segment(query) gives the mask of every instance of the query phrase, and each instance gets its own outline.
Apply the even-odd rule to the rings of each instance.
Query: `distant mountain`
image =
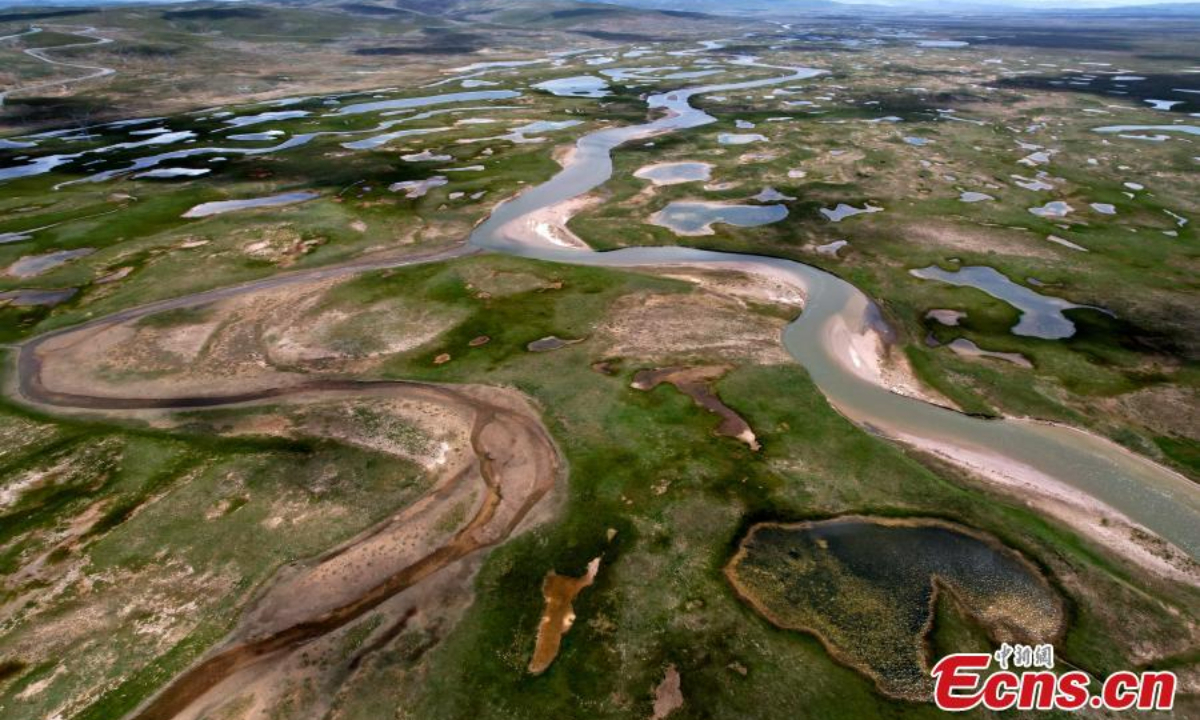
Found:
[[[942,0],[844,0],[843,4],[867,5],[879,8],[917,10],[944,14],[967,13],[1010,13],[1014,12],[1097,15],[1104,16],[1149,15],[1200,15],[1200,2],[1165,2],[1155,3],[1115,0],[1081,0],[1069,5],[1057,5],[1054,0],[999,0],[990,2],[986,0],[968,0],[949,2]],[[623,3],[638,4],[643,0],[603,0]]]
[[[845,9],[847,5],[831,0],[583,0],[591,3],[621,5],[646,9],[674,11],[688,11],[713,14],[731,14],[747,12],[776,13],[781,14],[792,11],[808,9]]]
[[[874,0],[770,0],[583,0],[593,3],[662,10],[686,10],[721,15],[729,15],[749,13],[784,16],[800,11],[842,13],[890,13],[916,10],[944,15],[963,14],[997,14],[1024,13],[1078,14],[1109,17],[1164,16],[1200,16],[1200,2],[1158,3],[1140,3],[1136,0],[1082,0],[1086,4],[1056,5],[1054,0],[1006,0],[991,2],[986,0]]]
[[[1200,3],[1192,3],[1164,3],[1110,7],[1104,7],[1069,9],[1068,12],[1074,12],[1106,16],[1170,15],[1191,16],[1200,16]],[[1049,12],[1055,12],[1055,9],[1042,9]]]
[[[1017,13],[1069,15],[1075,14],[1097,17],[1200,17],[1200,2],[1157,2],[1141,3],[1136,0],[1072,0],[1072,6],[1055,5],[1055,0],[952,0],[760,0],[393,0],[385,5],[430,15],[455,16],[476,16],[517,11],[550,13],[570,12],[569,8],[585,5],[619,7],[668,13],[681,17],[701,15],[734,16],[752,15],[785,17],[801,12],[832,14],[889,14],[914,11],[943,15],[1009,14]],[[194,2],[222,3],[249,2],[253,0],[75,0],[0,0],[0,8],[89,7],[143,5],[170,5]],[[320,0],[259,0],[259,4],[314,6],[325,4]]]

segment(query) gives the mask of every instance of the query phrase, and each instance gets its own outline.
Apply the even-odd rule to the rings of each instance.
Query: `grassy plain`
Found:
[[[1068,606],[1060,659],[1097,674],[1130,667],[1174,667],[1185,680],[1179,716],[1196,711],[1197,589],[1165,582],[1120,562],[1010,497],[855,427],[833,410],[799,367],[755,348],[753,338],[775,338],[792,309],[717,297],[680,280],[487,255],[363,274],[331,285],[299,322],[321,325],[328,358],[278,361],[263,330],[232,349],[213,341],[197,352],[204,361],[235,350],[244,364],[299,375],[508,385],[531,397],[568,462],[567,496],[552,518],[487,554],[458,622],[414,625],[375,647],[382,619],[368,614],[322,662],[338,683],[330,692],[335,718],[646,717],[668,664],[680,669],[685,704],[676,717],[934,717],[931,705],[888,700],[862,675],[835,662],[814,637],[776,628],[736,598],[721,572],[749,527],[758,521],[824,518],[848,513],[948,519],[993,535],[1040,566]],[[771,52],[770,61],[828,67],[830,74],[782,93],[699,99],[716,123],[618,151],[602,205],[571,225],[596,248],[675,243],[792,257],[842,275],[879,300],[919,375],[969,411],[1042,416],[1097,430],[1196,476],[1195,224],[1180,225],[1164,211],[1195,217],[1194,142],[1183,136],[1159,143],[1096,135],[1093,126],[1179,118],[1118,98],[997,86],[1002,70],[1099,62],[1166,73],[1182,62],[1092,29],[1108,41],[1090,50],[1015,33],[1013,43],[918,51],[901,37],[863,45],[864,30],[732,42],[726,53]],[[0,712],[18,717],[114,717],[128,711],[219,640],[278,567],[319,554],[418,497],[427,479],[416,465],[349,444],[299,435],[228,437],[229,425],[258,410],[198,411],[171,418],[174,430],[133,420],[51,416],[6,403],[0,409],[0,564],[8,578],[0,637]],[[55,307],[0,307],[0,342],[9,343],[153,300],[377,254],[405,255],[459,243],[498,201],[553,174],[552,148],[576,134],[645,117],[637,96],[653,85],[620,88],[604,102],[547,96],[529,83],[596,70],[579,60],[486,76],[523,94],[484,109],[414,120],[400,128],[451,128],[349,153],[340,143],[363,137],[321,137],[290,151],[231,159],[203,178],[165,181],[128,179],[51,188],[82,170],[6,182],[0,234],[53,225],[0,248],[0,267],[55,250],[94,248],[96,252],[33,277],[0,277],[0,289],[80,287],[78,295]],[[134,8],[111,12],[108,28],[133,23],[153,46],[123,68],[168,68],[112,81],[120,110],[156,111],[167,78],[184,86],[189,109],[231,99],[212,79],[171,75],[166,57],[188,58],[196,33],[210,33],[224,60],[246,67],[247,97],[406,83],[392,98],[449,91],[413,87],[459,59],[410,56],[470,20],[451,2],[434,21],[358,8],[372,23],[328,19],[337,14],[304,8],[261,16]],[[1115,312],[1072,311],[1078,335],[1054,342],[1011,335],[1017,311],[977,291],[913,279],[913,267],[993,266],[1016,282]],[[673,199],[747,201],[767,184],[790,196],[787,221],[685,239],[641,221]],[[629,387],[637,370],[674,364],[730,364],[715,392],[754,429],[762,451],[714,434],[718,419],[666,384],[646,393]],[[597,581],[574,601],[578,619],[549,671],[535,678],[526,672],[542,607],[541,584],[548,570],[579,577],[593,557],[603,558]],[[485,57],[527,57],[598,19],[570,8],[498,10],[487,18],[530,26]],[[300,109],[312,115],[230,132],[368,130],[381,118],[347,119],[316,98],[285,106],[236,107],[237,113]],[[665,159],[713,162],[715,186],[677,185],[648,192],[633,170]],[[180,216],[197,203],[315,189],[321,197],[298,205],[189,220]],[[980,647],[981,630],[953,604],[939,602],[930,643],[940,652]],[[489,139],[527,121],[581,119],[584,123],[539,145]],[[290,65],[304,82],[278,80],[279,67],[241,53],[276,29],[285,34]],[[953,354],[945,345],[955,336],[1031,359],[1033,370]],[[412,200],[386,187],[476,162],[484,166]],[[165,333],[209,321],[213,308],[146,317],[143,329]],[[223,124],[209,113],[169,118],[170,129],[216,136]],[[838,203],[882,205],[884,212],[830,223],[818,211]],[[1043,220],[1027,209],[1060,198],[1077,209],[1062,222]],[[715,142],[717,132],[763,132],[771,142],[732,147]],[[1026,167],[1020,141],[1058,150],[1047,165]],[[123,166],[143,149],[109,150],[89,172]],[[367,25],[388,36],[322,43],[308,32],[363,33]],[[741,329],[686,312],[735,308]],[[549,336],[581,341],[550,352],[529,352],[528,343]],[[1032,192],[1012,183],[1043,169],[1054,189]],[[937,308],[967,312],[959,328],[925,319]],[[652,351],[627,342],[648,328],[661,330]],[[70,147],[97,149],[115,140],[104,130]],[[425,151],[453,158],[427,165],[398,158]],[[745,348],[715,351],[713,346],[743,330]],[[815,250],[836,238],[850,241],[836,258]],[[634,37],[636,15],[604,18]],[[996,196],[990,203],[960,203],[964,189]],[[638,38],[591,37],[611,44],[651,42],[645,27]],[[1087,247],[1087,254],[1045,241],[1050,233]],[[305,716],[300,702],[273,709],[279,718]],[[1117,205],[1115,217],[1089,211],[1091,201]],[[949,26],[948,36],[984,34],[978,27]],[[149,377],[126,373],[108,379],[133,386]],[[244,326],[273,329],[264,311]],[[390,349],[419,329],[428,339]],[[29,149],[3,149],[5,167]],[[637,63],[690,64],[671,55]]]

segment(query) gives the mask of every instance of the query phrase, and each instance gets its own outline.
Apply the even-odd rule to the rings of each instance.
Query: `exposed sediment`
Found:
[[[731,370],[726,366],[699,366],[695,367],[673,367],[640,371],[635,375],[632,387],[639,390],[648,391],[665,382],[691,398],[698,405],[720,417],[721,421],[716,430],[717,435],[733,438],[747,445],[751,450],[758,451],[760,447],[755,434],[747,422],[731,408],[724,404],[711,388],[711,384]]]
[[[573,606],[574,599],[585,589],[593,584],[600,567],[601,558],[597,557],[591,561],[585,574],[578,578],[560,575],[553,571],[548,572],[543,583],[543,592],[545,607],[539,626],[533,654],[528,667],[530,673],[536,675],[546,671],[557,656],[563,637],[573,625],[576,617]]]
[[[425,497],[335,549],[279,574],[255,599],[230,637],[169,683],[131,716],[140,720],[199,717],[211,706],[215,697],[247,687],[305,647],[371,612],[392,598],[434,577],[442,570],[503,541],[523,527],[534,508],[551,492],[563,470],[559,453],[532,405],[515,391],[481,386],[448,386],[400,381],[371,381],[290,378],[280,386],[271,386],[266,377],[237,393],[164,396],[94,395],[63,391],[47,384],[41,369],[47,353],[74,344],[73,333],[90,339],[118,325],[113,321],[60,332],[24,344],[18,357],[20,394],[32,404],[117,415],[275,403],[301,404],[320,399],[390,399],[433,406],[460,419],[469,428],[468,461],[448,464]],[[474,499],[465,518],[447,536],[434,530],[452,502],[462,502],[467,495]],[[138,317],[139,312],[121,313],[120,322]],[[154,306],[139,313],[146,316],[158,308]]]

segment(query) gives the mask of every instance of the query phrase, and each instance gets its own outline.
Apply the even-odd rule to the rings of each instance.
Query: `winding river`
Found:
[[[737,57],[730,64],[751,69],[783,71],[775,76],[733,83],[706,85],[651,95],[646,102],[656,118],[644,124],[603,129],[581,137],[561,170],[551,179],[502,204],[472,233],[468,246],[420,258],[400,260],[365,259],[339,266],[293,273],[135,308],[29,340],[20,347],[19,374],[22,393],[29,399],[53,404],[111,407],[120,400],[61,396],[39,385],[36,352],[48,339],[85,328],[281,285],[394,266],[437,261],[483,249],[561,263],[627,268],[682,265],[743,270],[797,286],[806,296],[805,312],[785,329],[783,343],[835,408],[869,430],[922,448],[1019,491],[1073,506],[1085,523],[1098,528],[1102,516],[1116,514],[1159,535],[1195,559],[1200,558],[1200,488],[1186,478],[1098,436],[1070,428],[1022,419],[991,420],[969,416],[891,391],[870,368],[877,359],[869,348],[885,334],[878,307],[857,288],[833,275],[802,263],[776,258],[677,247],[631,248],[603,253],[561,242],[551,234],[527,231],[535,220],[562,210],[557,221],[563,231],[570,206],[562,207],[606,182],[613,175],[612,151],[625,143],[716,122],[714,117],[690,105],[691,98],[706,93],[725,93],[803,81],[823,74],[822,70],[765,65],[750,57]]]
[[[738,269],[786,281],[802,290],[807,298],[803,314],[786,328],[783,340],[790,354],[803,365],[828,401],[850,419],[881,434],[923,448],[999,482],[1078,505],[1081,493],[1161,536],[1195,559],[1200,558],[1200,489],[1188,479],[1100,437],[1070,428],[1020,419],[991,420],[969,416],[896,393],[855,367],[867,362],[854,350],[853,338],[873,335],[880,324],[878,307],[854,286],[824,271],[790,260],[678,247],[631,248],[601,253],[557,242],[545,234],[525,232],[529,218],[578,198],[606,182],[613,175],[612,151],[624,143],[716,122],[714,117],[690,105],[690,98],[707,93],[725,93],[806,80],[823,73],[820,69],[770,67],[745,56],[732,62],[746,67],[788,70],[787,74],[745,82],[701,86],[652,95],[646,101],[658,119],[639,125],[605,129],[581,137],[558,175],[503,204],[472,235],[470,243],[480,248],[555,262],[623,268],[680,265]],[[1090,520],[1098,524],[1104,508],[1088,500]]]
[[[469,244],[423,257],[396,259],[365,258],[339,266],[296,272],[146,305],[33,338],[19,345],[18,367],[19,391],[27,400],[57,406],[99,409],[215,407],[302,392],[361,392],[424,388],[420,384],[317,381],[314,385],[239,395],[165,398],[133,398],[74,395],[43,386],[39,351],[53,352],[47,341],[87,329],[115,324],[173,308],[192,307],[236,295],[375,269],[439,261],[487,250],[555,262],[623,268],[645,268],[678,265],[742,270],[792,284],[806,294],[805,312],[785,330],[783,342],[835,408],[860,425],[899,441],[914,444],[1009,485],[1022,484],[1031,492],[1091,503],[1086,522],[1097,524],[1105,506],[1170,541],[1194,559],[1200,554],[1200,490],[1185,478],[1098,437],[1077,430],[1028,421],[975,418],[892,392],[871,369],[878,341],[885,333],[877,306],[855,287],[828,273],[800,263],[781,259],[677,247],[635,248],[599,253],[582,245],[562,242],[572,202],[609,180],[613,172],[612,151],[624,143],[715,122],[715,118],[689,105],[691,98],[702,93],[738,91],[806,80],[822,73],[817,69],[772,67],[743,56],[731,63],[749,68],[785,71],[775,77],[679,90],[650,96],[647,103],[657,118],[641,125],[600,130],[582,137],[555,177],[504,203],[472,233]],[[235,675],[261,673],[268,662],[355,618],[439,568],[450,564],[483,547],[460,532],[454,541],[389,577],[364,595],[319,617],[300,621],[256,641],[224,643],[181,674],[133,714],[146,720],[189,715],[208,692]],[[538,422],[512,423],[524,430],[532,446],[544,444],[546,457],[556,457],[552,443]],[[489,487],[505,487],[486,460],[482,471]],[[489,541],[498,543],[519,525],[519,514]],[[529,501],[534,503],[549,487],[543,481]],[[528,232],[557,222],[558,232]],[[480,428],[490,422],[494,409],[482,415]],[[452,394],[451,389],[427,387],[423,391]],[[482,428],[472,432],[473,444],[484,438]],[[537,474],[553,483],[553,468]],[[491,457],[487,447],[478,447],[478,457]],[[499,447],[510,448],[514,444],[502,438]]]

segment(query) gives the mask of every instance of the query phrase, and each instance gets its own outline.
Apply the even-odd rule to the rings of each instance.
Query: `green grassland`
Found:
[[[1009,92],[923,99],[923,113],[900,110],[913,96],[901,88],[930,81],[940,63],[926,52],[920,69],[857,69],[844,60],[796,55],[794,61],[832,67],[831,74],[799,85],[805,90],[773,101],[699,101],[718,122],[660,140],[652,147],[629,146],[616,153],[614,179],[601,191],[607,202],[573,220],[572,229],[601,250],[630,245],[680,244],[793,258],[839,274],[879,300],[921,378],[971,412],[1035,416],[1089,427],[1195,476],[1197,443],[1183,414],[1176,423],[1147,421],[1146,415],[1173,415],[1158,399],[1181,387],[1196,395],[1197,317],[1190,307],[1198,261],[1194,223],[1179,226],[1166,209],[1186,217],[1198,211],[1191,188],[1194,144],[1186,138],[1154,144],[1093,133],[1098,125],[1165,123],[1164,113],[1099,100],[1083,94],[1021,96]],[[1040,292],[1110,309],[1116,318],[1087,310],[1068,311],[1078,333],[1065,341],[1013,336],[1018,311],[980,291],[915,279],[908,270],[931,265],[988,265],[1027,287],[1033,277]],[[747,230],[717,225],[713,236],[681,237],[647,222],[651,214],[671,201],[688,199],[745,202],[767,185],[792,196],[786,221]],[[670,160],[713,162],[713,184],[728,183],[733,187],[706,189],[699,182],[657,188],[648,199],[633,172],[644,164]],[[987,350],[1021,353],[1035,365],[1032,371],[999,361],[961,358],[944,347],[928,347],[926,337],[942,343],[964,336]],[[734,120],[752,121],[772,142],[732,147],[716,143],[717,132],[735,132]],[[861,208],[868,201],[886,211],[830,223],[818,211],[844,202]],[[1059,151],[1048,165],[1029,168],[1016,162],[1028,154],[1016,141],[1045,145]],[[1011,175],[1033,176],[1040,169],[1055,177],[1055,190],[1036,192],[1014,186]],[[1027,209],[1061,198],[1076,210],[1062,220],[1041,219]],[[777,104],[781,101],[831,94],[836,97],[813,115]],[[957,309],[968,313],[960,327],[946,327],[924,316],[933,308]],[[986,121],[984,126],[936,120],[929,107],[957,107],[962,117]],[[839,238],[850,242],[837,259],[817,253],[815,247]],[[963,189],[990,193],[996,201],[966,204],[957,199]],[[1122,396],[1143,398],[1158,410],[1137,411],[1122,407]],[[1084,254],[1045,241],[1053,233],[1091,250]],[[1094,202],[1115,204],[1117,216],[1101,216],[1087,206]],[[924,137],[933,143],[916,148],[901,141],[904,136]],[[990,49],[959,52],[976,62],[993,54]],[[891,114],[906,118],[901,122],[865,122]],[[1131,193],[1123,183],[1140,181],[1147,189]],[[1107,116],[1083,114],[1083,108],[1102,108]],[[807,172],[804,178],[789,178],[791,168]],[[1040,122],[1046,129],[1016,132]],[[836,88],[854,86],[852,96]]]
[[[0,110],[0,131],[78,123],[83,119],[114,120],[139,114],[174,112],[234,102],[418,83],[448,68],[500,57],[526,57],[585,43],[598,47],[616,39],[624,42],[710,36],[729,31],[730,22],[697,15],[615,8],[595,8],[578,2],[532,3],[521,0],[464,4],[455,2],[404,4],[326,0],[301,2],[254,2],[231,8],[218,4],[76,8],[65,10],[17,10],[0,14],[0,36],[21,32],[32,26],[43,26],[44,32],[0,45],[0,65],[16,87],[42,79],[78,76],[78,71],[55,67],[22,54],[20,42],[37,47],[64,44],[72,29],[92,28],[115,43],[52,52],[52,57],[114,68],[117,73],[103,80],[74,86],[67,96],[50,89],[11,96]],[[597,28],[598,21],[617,32],[609,34]]]
[[[1043,565],[1072,605],[1072,626],[1060,651],[1072,662],[1098,673],[1131,663],[1134,643],[1153,643],[1172,655],[1196,600],[1190,590],[1139,581],[1071,536],[1010,501],[984,494],[945,469],[932,469],[836,415],[798,366],[741,366],[716,386],[723,400],[747,419],[765,446],[761,454],[712,435],[717,420],[667,386],[646,394],[628,388],[639,361],[612,357],[620,372],[608,377],[590,368],[606,354],[598,338],[549,353],[529,353],[524,344],[545,334],[587,338],[615,299],[630,293],[688,293],[690,285],[640,275],[496,257],[479,258],[366,274],[339,286],[328,302],[337,308],[393,297],[423,299],[460,309],[463,319],[444,335],[387,363],[380,376],[512,385],[533,396],[569,463],[569,498],[557,519],[492,552],[483,568],[469,615],[444,637],[402,636],[339,696],[347,717],[369,717],[381,707],[404,707],[415,717],[503,717],[512,713],[616,718],[646,715],[652,689],[669,661],[681,667],[690,714],[714,717],[792,717],[799,706],[828,717],[933,716],[929,706],[886,701],[865,678],[834,663],[813,638],[774,629],[735,599],[719,572],[745,528],[753,519],[819,517],[849,512],[947,517],[993,533]],[[43,531],[106,499],[113,518],[79,550],[89,573],[138,572],[144,581],[170,572],[165,556],[223,573],[236,590],[203,607],[202,622],[169,648],[122,635],[122,661],[104,666],[86,646],[63,662],[100,664],[106,677],[127,679],[83,716],[97,718],[127,707],[218,638],[247,592],[280,563],[326,548],[351,530],[345,519],[301,532],[268,533],[260,523],[277,497],[299,496],[310,506],[371,504],[346,516],[362,524],[395,504],[379,491],[401,469],[344,448],[282,441],[234,440],[32,416],[10,409],[13,420],[49,428],[6,461],[5,476],[54,457],[46,448],[59,442],[109,458],[47,496],[24,498],[5,552],[9,563],[33,553]],[[576,574],[595,555],[604,558],[600,578],[575,604],[580,619],[548,674],[534,679],[524,671],[541,607],[540,582],[547,569]],[[8,699],[54,670],[43,664],[17,672],[1,690]],[[336,467],[334,486],[318,497],[304,487],[328,467]],[[70,694],[73,684],[61,678],[38,698],[47,704]],[[208,520],[205,511],[236,494],[235,510]],[[202,428],[220,427],[220,413],[192,413]],[[41,612],[67,612],[72,603],[57,599]],[[19,630],[7,632],[0,645],[11,648],[22,637]],[[496,283],[489,297],[479,297],[480,277]],[[469,349],[468,339],[487,333],[490,343]],[[435,367],[432,356],[450,351],[453,361]],[[1137,617],[1137,636],[1117,629]]]
[[[834,662],[814,637],[775,628],[733,596],[721,570],[754,521],[822,518],[847,513],[945,518],[990,533],[1036,562],[1067,601],[1070,623],[1058,656],[1096,675],[1149,662],[1193,671],[1197,591],[1145,576],[1015,501],[852,425],[831,408],[799,365],[737,365],[715,390],[755,430],[762,452],[713,434],[718,420],[668,385],[643,393],[629,387],[646,358],[613,357],[601,331],[621,297],[699,292],[686,283],[646,275],[486,255],[359,275],[332,288],[319,309],[428,305],[454,322],[434,340],[386,359],[369,377],[512,386],[532,397],[568,463],[567,496],[556,516],[486,556],[468,613],[453,627],[407,631],[369,659],[337,694],[334,714],[346,718],[646,717],[667,664],[679,667],[686,699],[680,718],[934,717],[932,706],[888,700],[863,676]],[[1120,405],[1133,392],[1195,389],[1195,225],[1176,228],[1164,209],[1195,217],[1193,147],[1185,142],[1098,145],[1093,125],[1163,121],[1163,114],[1085,95],[983,90],[986,58],[1055,60],[1063,50],[997,46],[942,54],[889,45],[872,58],[823,44],[811,51],[778,51],[770,61],[827,67],[834,71],[787,96],[699,100],[718,122],[616,152],[614,178],[600,191],[608,202],[576,219],[571,227],[597,248],[673,243],[790,257],[837,273],[880,301],[918,375],[969,411],[1039,416],[1091,428],[1196,476],[1198,449],[1178,405],[1162,400],[1155,418]],[[285,563],[318,554],[417,497],[425,481],[415,466],[365,450],[319,440],[221,436],[226,411],[195,411],[173,432],[130,421],[50,416],[6,403],[0,407],[0,489],[42,477],[0,510],[0,565],[9,576],[45,556],[33,603],[0,628],[0,715],[40,718],[69,701],[69,717],[110,718],[129,710],[224,636],[251,594]],[[571,133],[643,120],[642,88],[621,88],[603,104],[524,91],[512,109],[434,117],[402,127],[434,128],[474,114],[503,121],[399,140],[379,150],[346,152],[337,138],[319,138],[291,152],[231,158],[210,176],[188,181],[117,181],[52,188],[56,174],[5,183],[0,234],[53,224],[28,241],[0,246],[0,267],[49,250],[96,248],[96,252],[34,278],[0,277],[0,289],[81,287],[79,295],[52,309],[0,307],[0,342],[12,342],[142,303],[377,253],[423,252],[460,242],[497,201],[552,175],[558,134],[542,145],[466,143],[531,120],[584,119]],[[1048,283],[1041,291],[1110,308],[1117,317],[1073,311],[1079,334],[1061,342],[1013,336],[1014,309],[979,292],[918,280],[908,270],[954,260]],[[766,184],[797,198],[780,224],[684,239],[641,221],[673,199],[746,201]],[[219,26],[231,44],[283,27],[294,45],[327,20],[326,10],[296,9],[284,24],[274,18],[200,15],[167,20],[149,9],[129,8],[111,14],[145,29],[154,47],[182,46]],[[574,602],[578,618],[549,672],[534,678],[525,671],[542,609],[541,582],[548,570],[579,576],[593,557],[602,557],[601,574]],[[715,181],[739,183],[725,191],[679,184],[645,195],[634,169],[667,159],[712,161]],[[194,204],[304,189],[322,193],[309,203],[192,220],[179,217]],[[980,632],[958,608],[940,602],[930,643],[939,652],[980,647]],[[1062,181],[1049,193],[1014,188],[1010,174],[1030,175],[1015,139],[1062,148],[1045,170]],[[990,350],[1020,352],[1035,363],[1032,371],[924,345],[930,333],[941,343],[962,335]],[[475,161],[486,166],[412,201],[386,187]],[[294,133],[371,127],[375,121],[314,114],[273,125]],[[375,348],[377,325],[352,322],[339,327],[339,348]],[[741,118],[774,142],[730,148],[715,141]],[[303,253],[263,259],[244,250],[262,238],[312,245]],[[887,210],[831,224],[818,208],[870,201]],[[1076,207],[1063,229],[1026,211],[1059,197]],[[965,325],[947,329],[924,319],[932,307],[966,310]],[[527,343],[549,335],[584,340],[552,352],[528,352]],[[404,163],[398,154],[426,150],[455,157],[442,165]],[[519,70],[522,83],[579,73],[580,67]],[[781,103],[828,94],[820,116]],[[378,31],[407,34],[411,17],[385,15]],[[851,241],[839,259],[819,254],[812,247],[839,238]],[[984,126],[933,119],[937,107],[989,122]],[[172,130],[212,130],[212,120],[172,118]],[[699,351],[669,361],[721,364],[729,359]],[[1050,232],[1087,246],[1086,255],[1044,241]],[[995,203],[961,204],[960,190],[989,192]],[[142,321],[170,325],[196,318],[178,311]],[[86,535],[71,540],[74,521],[99,516]],[[1088,202],[1117,204],[1115,218],[1090,213]],[[289,513],[307,518],[301,527],[266,522]],[[134,155],[117,150],[98,169],[122,165]],[[133,269],[120,282],[95,282],[122,267]],[[589,22],[540,9],[559,25]],[[123,612],[115,624],[93,623],[94,614]],[[1126,181],[1144,182],[1149,191],[1124,196]],[[369,629],[356,625],[345,642],[359,644]],[[1131,64],[1132,49],[1099,55]],[[935,140],[920,148],[901,141],[912,134]],[[1197,708],[1197,697],[1178,699],[1183,715]],[[1048,118],[1054,129],[1015,133]],[[902,123],[865,123],[890,112]],[[904,87],[932,86],[918,101]],[[485,191],[478,202],[448,195]],[[1165,72],[1173,60],[1144,61]],[[779,156],[738,161],[756,151]],[[779,308],[747,308],[777,318]]]
[[[10,180],[0,204],[0,234],[38,230],[29,240],[0,244],[0,266],[6,267],[23,257],[64,250],[93,249],[94,253],[32,277],[0,276],[0,291],[23,288],[80,288],[70,300],[54,307],[0,305],[0,341],[10,341],[130,306],[258,278],[286,270],[335,264],[368,254],[426,253],[464,242],[471,228],[500,200],[549,177],[557,168],[550,153],[564,138],[562,131],[540,134],[545,142],[525,144],[493,139],[513,127],[540,120],[584,120],[571,131],[585,131],[606,123],[631,123],[645,115],[635,90],[620,89],[602,104],[535,92],[491,103],[472,102],[433,108],[438,114],[379,131],[413,130],[429,132],[400,138],[374,149],[347,150],[341,144],[367,138],[384,117],[377,114],[337,115],[319,97],[286,106],[310,116],[231,130],[222,120],[203,113],[170,118],[171,131],[197,133],[196,146],[222,148],[270,148],[296,135],[351,131],[359,134],[318,136],[302,146],[273,153],[249,155],[211,153],[173,161],[166,165],[209,169],[211,173],[194,179],[135,179],[126,174],[104,182],[88,182],[85,174],[54,173]],[[158,151],[152,147],[112,148],[128,138],[120,132],[100,129],[77,141],[45,140],[39,152],[92,152],[100,163],[86,167],[88,173],[127,168],[135,159]],[[318,191],[320,198],[298,206],[243,211],[200,219],[182,218],[187,209],[204,202],[262,196],[298,190]],[[414,200],[388,189],[390,184],[435,176],[446,175],[451,183]],[[284,129],[289,134],[262,141],[231,141],[225,136],[267,128]],[[571,70],[540,68],[522,75],[530,83],[571,74]],[[405,162],[399,156],[426,151],[452,159],[435,163]],[[245,249],[264,237],[279,247],[277,256],[248,253]],[[236,107],[240,116],[275,110],[273,105]],[[0,150],[0,156],[17,165],[24,149]],[[414,89],[387,97],[421,96],[447,91]],[[340,97],[343,104],[370,101],[365,93]],[[468,167],[483,165],[479,172],[442,172],[442,168]],[[101,281],[118,270],[127,274],[117,282]],[[462,120],[493,120],[493,124],[456,124]],[[189,272],[202,262],[204,273]]]
[[[1119,618],[1145,618],[1138,632],[1166,643],[1176,620],[1153,609],[1156,597],[1171,597],[1178,589],[1134,590],[1127,573],[1021,507],[971,489],[943,467],[935,471],[836,415],[797,366],[740,367],[717,385],[723,400],[748,420],[766,449],[759,455],[732,441],[712,438],[716,420],[667,387],[645,395],[627,387],[641,363],[625,358],[617,376],[600,375],[589,367],[604,354],[593,339],[550,353],[525,353],[523,344],[544,334],[585,336],[614,297],[631,292],[689,292],[686,286],[620,273],[487,257],[360,278],[343,287],[373,301],[381,290],[462,303],[475,310],[458,327],[386,367],[385,376],[513,384],[536,399],[570,464],[570,498],[560,519],[493,552],[480,577],[472,611],[438,648],[424,649],[431,641],[416,634],[387,652],[345,697],[347,717],[368,717],[390,703],[407,708],[413,717],[502,717],[519,714],[607,717],[643,716],[648,712],[650,693],[668,662],[681,667],[690,717],[793,717],[800,706],[826,717],[923,716],[930,708],[884,701],[864,678],[834,664],[812,638],[773,629],[734,598],[719,572],[750,519],[818,517],[849,512],[950,517],[994,533],[1047,567],[1073,606],[1073,623],[1063,647],[1070,660],[1096,671],[1128,661],[1119,640],[1105,647]],[[541,606],[540,579],[548,569],[575,575],[596,555],[604,558],[599,580],[575,602],[579,617],[551,671],[535,679],[524,672]],[[472,265],[563,283],[561,291],[532,290],[479,300],[464,289]],[[468,350],[467,340],[488,333],[491,343]],[[434,367],[430,358],[445,351],[453,361]]]
[[[45,227],[30,240],[0,246],[0,265],[8,265],[23,257],[51,251],[91,248],[96,252],[31,278],[0,277],[0,289],[82,287],[83,291],[59,307],[0,307],[0,339],[9,340],[125,307],[274,274],[284,268],[299,269],[342,262],[367,253],[422,253],[461,243],[495,203],[527,184],[548,178],[556,167],[549,156],[553,143],[527,144],[484,140],[508,127],[539,119],[563,117],[568,104],[533,95],[506,109],[454,112],[402,125],[403,129],[430,129],[438,132],[401,139],[375,150],[345,150],[339,145],[368,135],[318,137],[303,147],[270,155],[228,156],[228,161],[214,167],[203,156],[178,163],[188,167],[212,167],[212,175],[192,180],[118,180],[50,188],[63,178],[53,175],[11,181],[0,206],[6,210],[0,233]],[[209,201],[262,196],[297,190],[319,191],[320,199],[292,207],[251,210],[199,219],[181,217],[190,207]],[[387,189],[391,183],[434,176],[441,167],[484,165],[480,172],[447,173],[453,182],[413,201]],[[320,117],[293,129],[296,133],[370,129],[377,120]],[[276,235],[280,243],[309,243],[305,250],[274,258],[246,254],[245,246]],[[427,150],[453,159],[438,163],[410,163],[399,160],[399,149],[408,154]],[[479,117],[497,120],[494,125],[464,125],[441,131],[456,120]],[[106,167],[123,168],[131,161],[120,153],[105,154]],[[174,123],[180,130],[212,131],[214,122]],[[119,283],[96,283],[108,274],[128,267],[128,274]],[[240,145],[217,135],[208,141],[219,148]],[[187,272],[202,261],[204,273]],[[254,144],[269,147],[279,141]],[[106,144],[98,137],[93,146]]]

